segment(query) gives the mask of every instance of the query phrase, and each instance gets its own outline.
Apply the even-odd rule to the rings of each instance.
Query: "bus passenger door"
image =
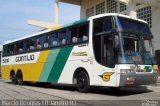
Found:
[[[114,68],[115,64],[114,53],[114,45],[113,41],[114,41],[112,36],[111,35],[107,35],[105,36],[101,36],[101,63],[106,66],[110,68]]]

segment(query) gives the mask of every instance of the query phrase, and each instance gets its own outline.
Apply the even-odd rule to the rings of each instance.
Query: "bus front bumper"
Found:
[[[119,86],[132,86],[145,85],[156,84],[158,78],[158,74],[155,72],[151,73],[143,73],[129,74],[120,74],[120,79]]]

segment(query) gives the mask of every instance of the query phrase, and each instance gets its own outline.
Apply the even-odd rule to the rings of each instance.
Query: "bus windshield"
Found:
[[[125,53],[120,53],[118,57],[119,57],[118,60],[119,63],[134,64],[134,63],[137,64],[144,64],[148,65],[151,64],[155,64],[153,53],[152,46],[152,41],[147,39],[145,39],[142,37],[132,37],[128,36],[131,34],[127,33],[123,33],[122,40],[122,44],[121,44],[123,48],[123,50],[121,50]]]
[[[120,44],[123,50],[121,50],[121,55],[118,62],[120,63],[133,64],[133,63],[138,64],[155,64],[153,53],[152,41],[150,40],[154,37],[153,36],[148,25],[146,23],[142,23],[142,22],[129,19],[120,17],[118,17],[119,22],[122,30],[121,35],[121,44]]]
[[[97,18],[99,19],[94,19],[93,24],[93,48],[95,59],[99,64],[106,66],[111,68],[115,66],[115,64],[142,64],[148,65],[155,64],[153,52],[152,48],[152,40],[153,36],[149,28],[148,24],[142,22],[127,18],[125,18],[117,16],[113,17],[110,17],[106,16],[108,17]]]
[[[136,21],[134,20],[121,17],[118,17],[118,19],[122,28],[123,32],[134,33],[138,36],[138,35],[140,36],[149,37],[147,38],[152,38],[152,34],[148,25],[148,24],[138,21]]]

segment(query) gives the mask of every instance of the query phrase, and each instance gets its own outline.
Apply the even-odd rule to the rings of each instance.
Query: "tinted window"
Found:
[[[39,36],[41,37],[37,37],[36,42],[36,46],[37,50],[44,48],[43,47],[43,36]]]
[[[9,54],[12,55],[13,55],[14,47],[14,45],[12,43],[9,47]]]
[[[43,37],[44,45],[43,43],[43,48],[48,48],[49,46],[49,32],[47,35],[46,33]]]
[[[89,24],[87,23],[84,24],[75,26],[69,29],[70,32],[67,33],[70,33],[71,36],[69,36],[71,40],[71,43],[77,43],[85,41],[89,40],[88,39],[89,33],[88,35],[89,29]]]
[[[35,45],[36,39],[35,38],[31,38],[29,41],[29,50],[32,50],[30,51],[35,50],[36,50]]]
[[[71,44],[71,31],[68,29],[67,28],[66,34],[67,40],[67,44]]]
[[[75,26],[64,29],[59,30],[46,33],[38,36],[25,39],[22,41],[15,42],[6,46],[4,46],[4,55],[11,55],[23,53],[32,52],[32,51],[46,49],[52,47],[62,46],[80,42],[87,41],[89,37],[89,24],[87,23],[83,23],[85,24],[75,25]]]
[[[28,39],[24,41],[24,52],[26,52],[30,50],[29,47],[30,47],[29,44],[29,39]]]
[[[119,20],[122,27],[124,31],[136,33],[144,34],[148,35],[152,35],[148,25],[145,23],[144,23],[137,21],[132,20],[125,18],[119,17]]]
[[[60,41],[61,42],[59,38],[58,40],[58,33],[56,32],[52,32],[50,36],[50,46],[53,47],[60,45]]]
[[[78,42],[81,42],[89,40],[88,39],[88,30],[89,32],[88,27],[89,29],[88,24],[83,25],[79,26],[78,31]]]
[[[106,18],[95,19],[94,22],[94,33],[96,33],[107,32],[112,30],[112,22],[111,17],[104,17]]]
[[[69,29],[71,33],[71,43],[77,43],[78,41],[77,35],[78,27],[76,26],[74,27],[73,27]]]
[[[18,53],[23,53],[24,52],[24,48],[23,45],[24,47],[24,42],[19,42],[18,45]]]
[[[66,45],[67,43],[67,39],[68,41],[66,34],[66,30],[62,30],[64,31],[60,31],[58,34],[58,37],[61,42],[60,44],[62,45]]]
[[[3,47],[3,55],[1,56],[5,56],[9,54],[7,53],[8,51],[8,47],[9,46],[5,45]]]

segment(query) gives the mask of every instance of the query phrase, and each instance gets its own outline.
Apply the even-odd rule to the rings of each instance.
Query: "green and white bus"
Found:
[[[5,42],[3,46],[2,61],[1,60],[2,68],[2,78],[7,80],[11,79],[14,83],[21,84],[25,81],[43,82],[52,83],[76,84],[80,92],[85,92],[89,91],[90,86],[105,86],[114,88],[118,88],[126,86],[132,86],[153,84],[156,83],[157,77],[157,66],[154,57],[154,53],[152,43],[153,36],[148,25],[145,21],[129,17],[124,15],[111,13],[107,14],[103,14],[80,20],[80,21],[39,32],[35,34],[14,40]]]

